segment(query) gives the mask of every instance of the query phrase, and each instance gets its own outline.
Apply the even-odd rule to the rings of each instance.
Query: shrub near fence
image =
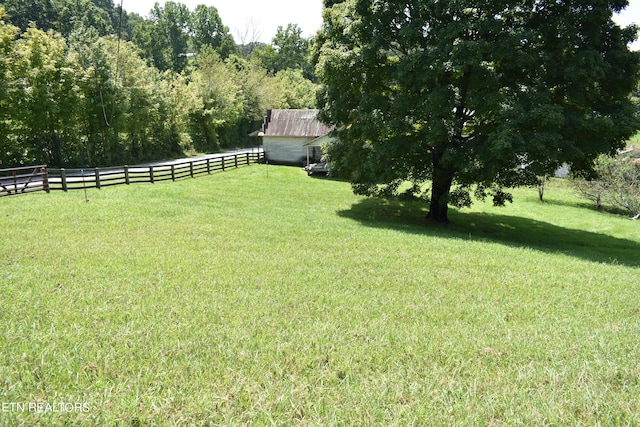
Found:
[[[221,171],[231,168],[236,168],[260,162],[264,159],[263,151],[236,153],[202,159],[184,160],[168,163],[143,166],[125,166],[105,168],[75,169],[49,169],[49,189],[54,190],[80,190],[88,188],[100,188],[117,185],[128,185],[136,183],[152,183],[164,181],[173,181]]]
[[[0,197],[34,192],[39,191],[44,191],[49,192],[48,174],[46,165],[39,165],[37,166],[22,167],[16,168],[0,169]]]

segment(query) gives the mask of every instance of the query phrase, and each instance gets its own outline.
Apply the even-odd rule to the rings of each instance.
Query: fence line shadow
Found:
[[[451,224],[445,225],[429,223],[425,218],[427,211],[425,205],[417,202],[385,201],[380,199],[368,198],[355,203],[351,208],[336,212],[339,216],[355,220],[368,227],[392,229],[410,234],[427,235],[439,238],[453,238],[477,241],[490,241],[517,248],[528,248],[554,254],[561,253],[593,262],[622,265],[632,267],[640,267],[640,242],[577,229],[572,229],[533,219],[492,213],[450,211]]]

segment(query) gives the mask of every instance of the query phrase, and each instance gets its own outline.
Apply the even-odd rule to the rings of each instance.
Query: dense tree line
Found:
[[[314,106],[316,86],[309,53],[310,40],[304,39],[295,23],[279,30],[270,46],[251,41],[250,46],[237,46],[215,8],[201,5],[192,12],[178,2],[157,3],[146,19],[113,6],[112,0],[35,0],[30,2],[7,0],[0,3],[0,168],[41,162],[54,166],[99,166],[142,162],[198,152],[213,152],[225,148],[257,144],[248,134],[260,127],[267,108],[308,108]]]

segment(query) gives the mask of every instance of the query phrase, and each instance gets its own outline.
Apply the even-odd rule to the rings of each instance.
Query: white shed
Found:
[[[318,110],[313,109],[297,110],[275,110],[268,110],[262,129],[264,151],[268,161],[272,163],[294,165],[305,165],[311,162],[318,162],[322,154],[318,142],[323,141],[332,128],[322,123],[317,120]]]

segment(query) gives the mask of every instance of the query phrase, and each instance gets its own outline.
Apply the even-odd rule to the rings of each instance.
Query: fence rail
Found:
[[[161,164],[82,169],[49,169],[48,183],[50,190],[60,190],[64,191],[94,188],[100,189],[104,187],[119,185],[128,185],[138,183],[154,183],[164,181],[175,181],[186,178],[193,178],[200,175],[209,174],[231,168],[236,168],[260,162],[264,159],[263,151],[235,153],[202,159],[184,160]]]
[[[13,195],[30,193],[40,191],[45,191],[48,193],[50,190],[48,179],[47,165],[32,166],[6,169],[0,169],[0,197]]]

